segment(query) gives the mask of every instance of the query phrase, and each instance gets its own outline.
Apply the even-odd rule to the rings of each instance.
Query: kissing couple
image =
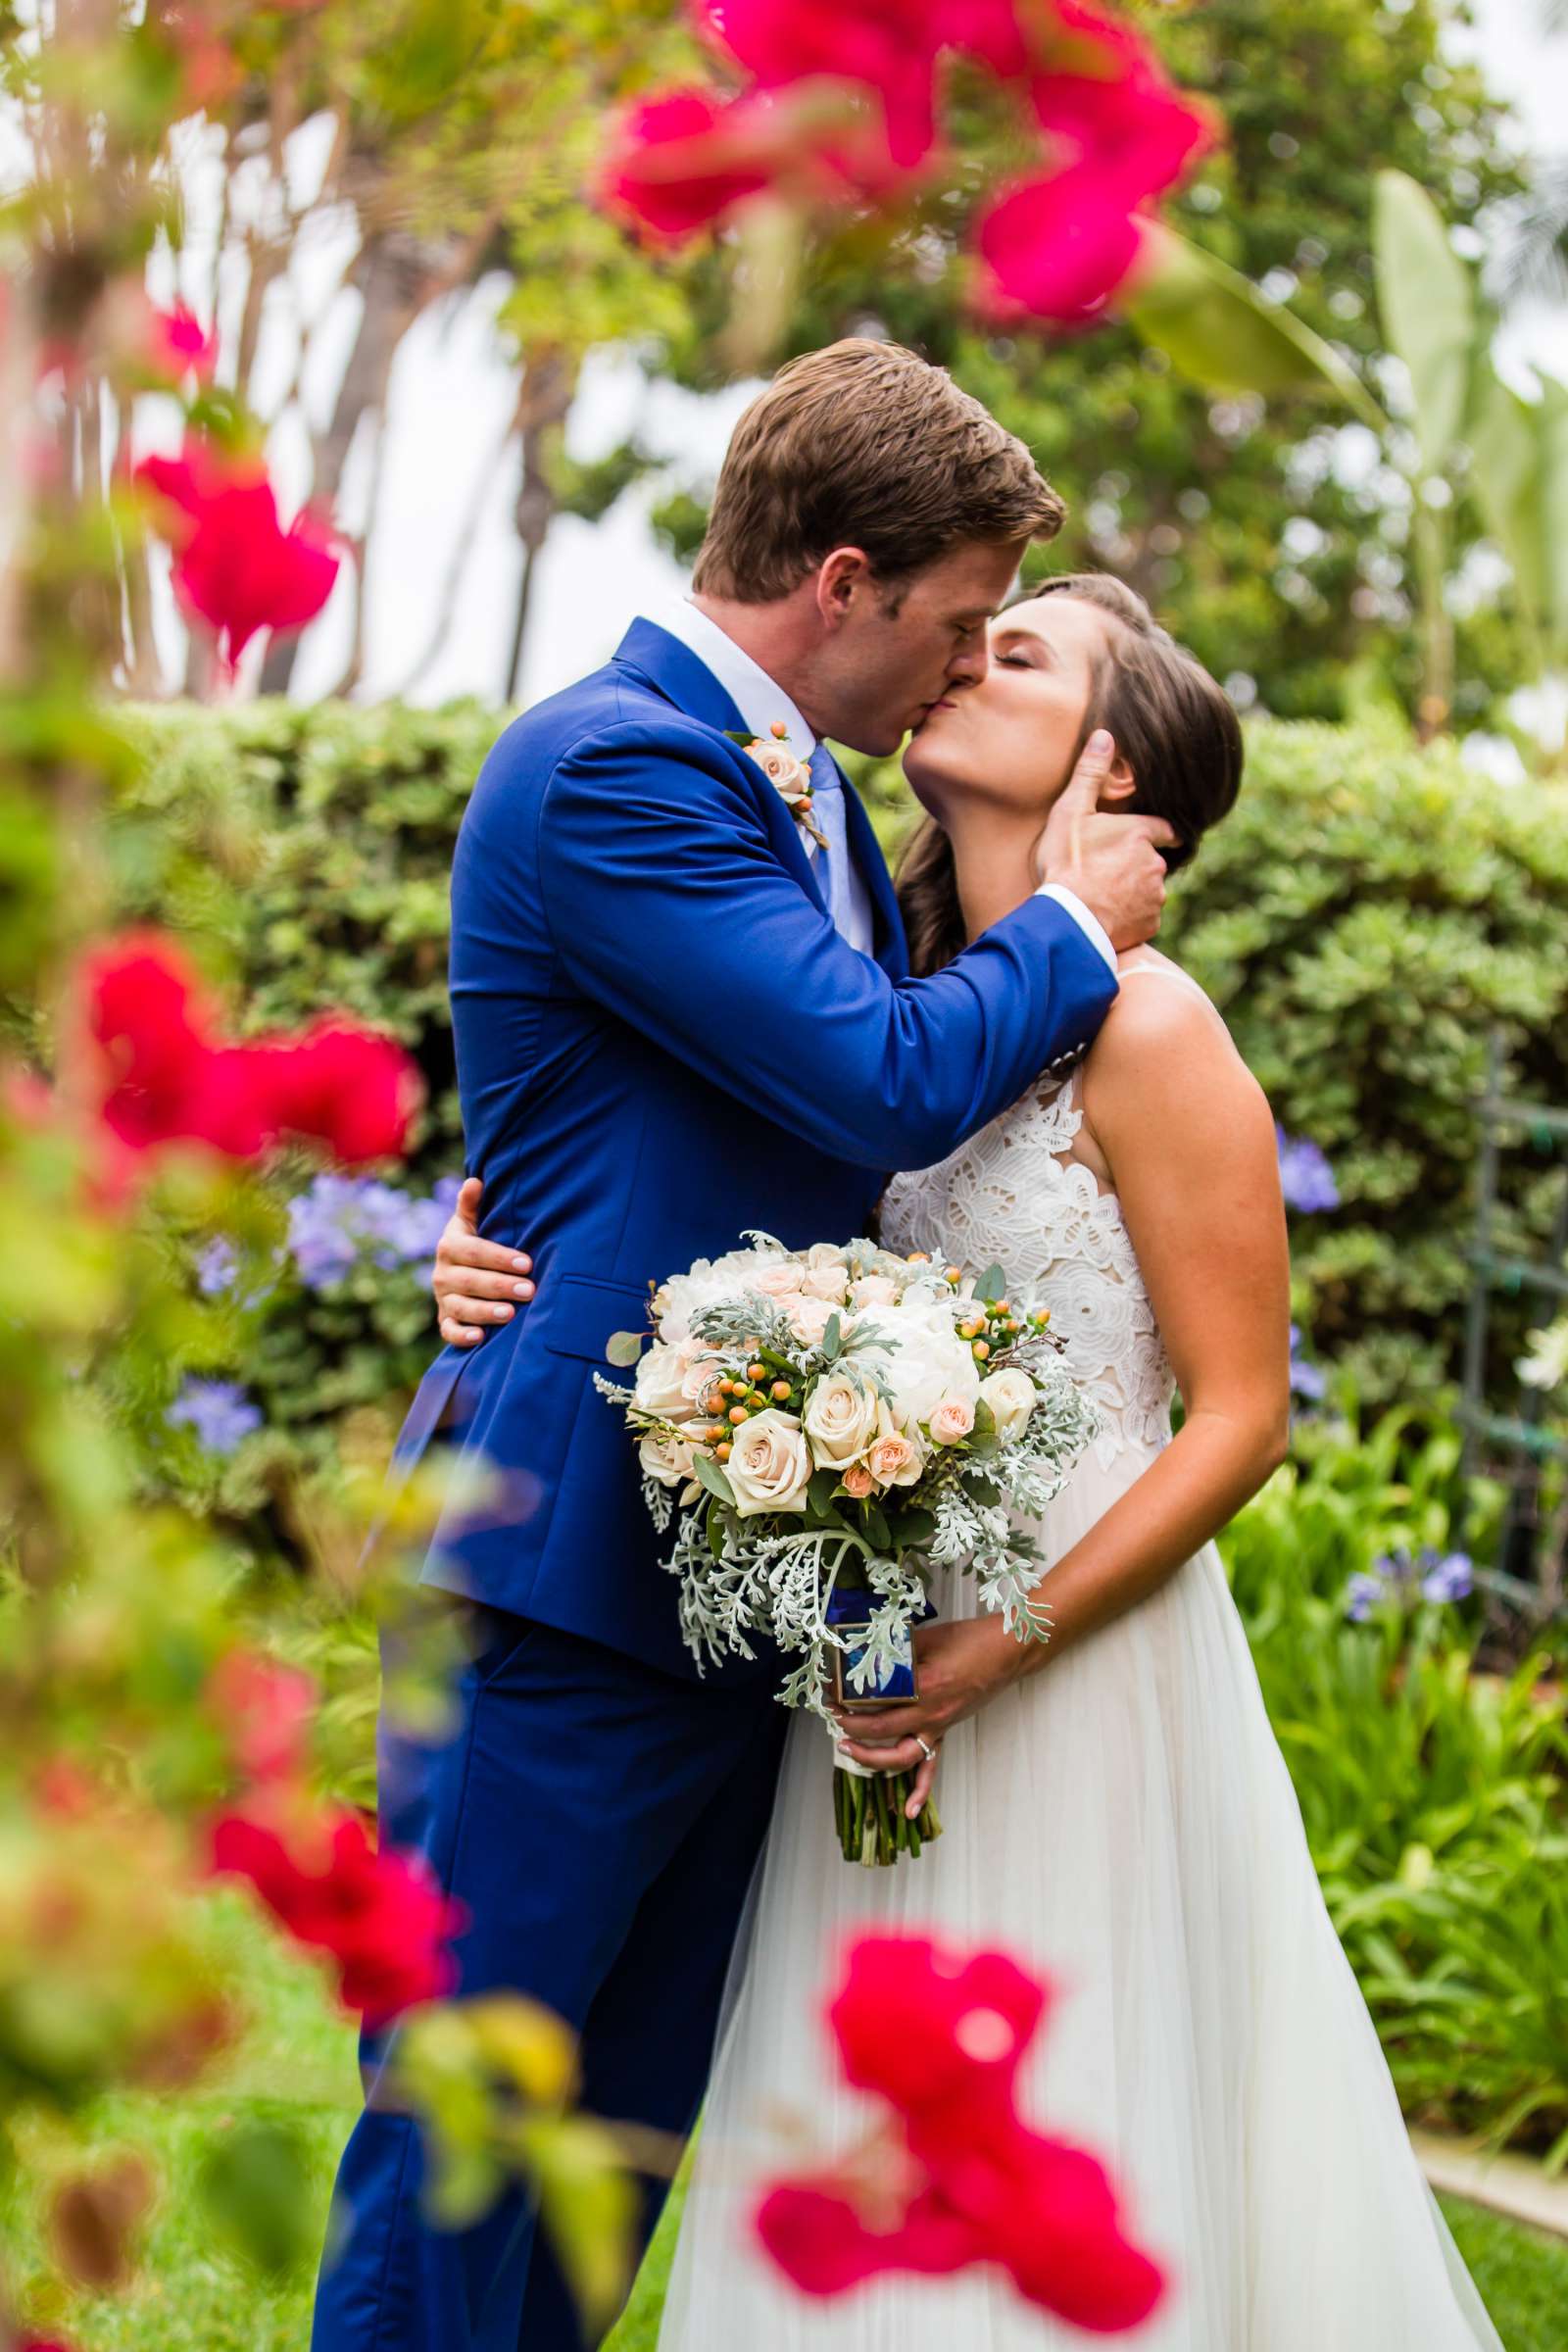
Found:
[[[725,458],[689,599],[632,624],[609,664],[514,721],[483,764],[455,852],[450,986],[469,1179],[436,1264],[444,1340],[398,1442],[404,1466],[435,1440],[499,1471],[514,1508],[438,1526],[421,1579],[466,1598],[475,1624],[451,1730],[423,1742],[384,1714],[379,1746],[381,1835],[421,1852],[471,1922],[457,1947],[464,1994],[514,1987],[559,2011],[579,2034],[583,2105],[673,2136],[705,2121],[659,2343],[674,2352],[1035,2352],[1079,2342],[987,2272],[882,2276],[832,2306],[805,2302],[768,2272],[748,2237],[747,2209],[793,2115],[825,2168],[855,2151],[867,2116],[828,2064],[819,2001],[852,1931],[918,1929],[953,1946],[1002,1946],[1058,1985],[1058,2015],[1021,2076],[1026,2111],[1106,2156],[1172,2286],[1138,2340],[1150,2352],[1461,2352],[1500,2345],[1413,2158],[1378,2038],[1331,1925],[1213,1538],[1283,1458],[1288,1428],[1289,1269],[1271,1113],[1207,998],[1152,946],[1168,880],[1237,799],[1243,737],[1222,690],[1114,579],[1080,573],[1007,602],[1022,556],[1065,512],[1025,449],[943,372],[894,345],[852,339],[793,362],[746,410]],[[649,1285],[752,1229],[795,1247],[875,1231],[892,1250],[1006,1271],[1046,1304],[1102,1431],[1038,1527],[1052,1638],[1020,1645],[957,1571],[938,1571],[914,1700],[856,1712],[845,1733],[858,1763],[938,1778],[949,1834],[911,1865],[860,1872],[840,1860],[819,1727],[782,1711],[766,1657],[696,1673],[622,1425],[592,1387],[612,1333],[644,1322]],[[520,2191],[461,2232],[424,2218],[417,2127],[376,2099],[386,2034],[364,2040],[367,2103],[343,2156],[317,2307],[314,2352],[579,2352],[586,2339],[549,2244]],[[925,815],[894,882],[829,740],[903,761]],[[641,2225],[651,2232],[666,2184],[647,2183]]]

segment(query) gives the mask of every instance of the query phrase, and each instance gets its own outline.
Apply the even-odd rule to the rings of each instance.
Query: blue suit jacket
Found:
[[[455,856],[450,981],[468,1170],[484,1179],[483,1231],[533,1252],[538,1296],[469,1352],[446,1348],[425,1376],[399,1442],[398,1462],[410,1465],[437,1430],[498,1472],[501,1490],[486,1511],[442,1522],[421,1579],[626,1651],[674,1674],[694,1674],[622,1417],[591,1385],[612,1331],[644,1326],[649,1285],[760,1227],[794,1246],[864,1232],[888,1171],[930,1165],[1017,1098],[1046,1065],[1089,1042],[1116,991],[1105,962],[1059,905],[1032,899],[933,978],[912,981],[891,882],[863,808],[847,788],[848,837],[875,905],[874,960],[852,950],[834,928],[791,813],[755,762],[722,732],[745,723],[706,664],[666,632],[639,620],[606,667],[514,721],[488,756],[466,812]]]

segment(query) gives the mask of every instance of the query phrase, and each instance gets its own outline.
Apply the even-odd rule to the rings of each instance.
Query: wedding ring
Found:
[[[913,1736],[926,1761],[935,1761],[937,1750],[928,1743],[922,1736],[917,1734]]]

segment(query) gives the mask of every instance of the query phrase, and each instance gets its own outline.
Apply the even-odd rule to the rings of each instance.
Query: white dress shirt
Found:
[[[729,695],[750,733],[767,740],[780,720],[788,728],[788,749],[808,762],[818,741],[794,703],[750,655],[687,598],[674,598],[646,617],[687,646],[704,663]],[[851,946],[867,955],[873,950],[873,918],[868,889],[847,849],[842,809],[832,809],[821,785],[821,762],[815,799],[820,828],[830,840],[826,854],[803,832],[802,844],[808,857],[828,858],[829,899],[838,928]],[[1045,884],[1037,895],[1052,897],[1074,919],[1112,969],[1116,969],[1116,954],[1102,925],[1076,895],[1058,885]]]

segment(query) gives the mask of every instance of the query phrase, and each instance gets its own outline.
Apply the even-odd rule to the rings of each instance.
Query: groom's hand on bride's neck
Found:
[[[487,1330],[512,1319],[517,1303],[533,1298],[532,1258],[507,1246],[480,1237],[478,1227],[482,1181],[470,1176],[462,1185],[456,1206],[441,1236],[431,1276],[441,1335],[449,1345],[469,1348],[485,1337]]]
[[[1115,948],[1121,953],[1151,940],[1159,927],[1165,899],[1166,868],[1158,850],[1178,839],[1172,827],[1160,817],[1119,813],[1102,804],[1129,796],[1137,788],[1107,732],[1098,728],[1090,737],[1068,782],[1054,807],[1036,848],[1036,865],[1040,881],[1071,890],[1100,921]]]

